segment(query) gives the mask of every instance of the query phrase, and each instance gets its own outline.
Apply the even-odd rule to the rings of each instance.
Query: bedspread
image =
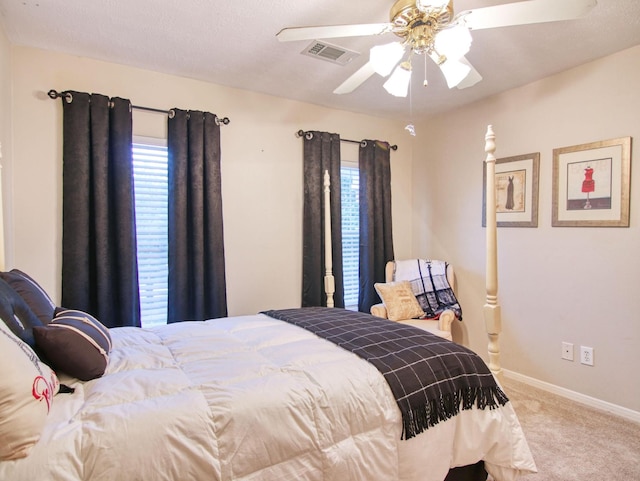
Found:
[[[497,384],[490,370],[478,355],[463,346],[416,327],[349,310],[323,307],[306,307],[304,308],[263,311],[266,315],[300,326],[366,360],[375,366],[385,378],[395,398],[403,418],[403,439],[409,439],[441,421],[448,419],[463,410],[470,409],[475,406],[481,409],[492,409],[509,401]]]
[[[450,467],[472,464],[483,458],[488,471],[498,480],[513,481],[519,475],[536,469],[511,404],[492,410],[469,409],[409,440],[401,440],[402,423],[399,410],[387,384],[377,369],[362,359],[301,328],[259,314],[199,322],[185,322],[152,329],[112,328],[113,349],[105,376],[88,382],[61,379],[76,389],[72,394],[57,394],[43,436],[27,458],[0,463],[0,479],[16,481],[39,479],[79,481],[144,480],[275,480],[341,481],[354,480],[442,481]]]

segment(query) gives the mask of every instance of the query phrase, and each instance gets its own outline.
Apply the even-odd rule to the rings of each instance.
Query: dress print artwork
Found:
[[[537,227],[539,159],[540,153],[532,153],[496,159],[494,173],[495,208],[497,227]],[[488,184],[487,167],[485,163],[483,170],[483,185],[482,226],[486,227],[487,188]]]
[[[525,212],[526,207],[525,198],[526,174],[526,169],[521,170],[508,171],[496,173],[496,208],[498,213],[521,212]]]
[[[631,137],[618,138],[553,149],[553,198],[552,227],[629,227],[631,156]]]
[[[567,164],[567,210],[585,210],[598,209],[602,210],[611,209],[612,201],[612,158],[601,158],[592,160],[576,162]]]

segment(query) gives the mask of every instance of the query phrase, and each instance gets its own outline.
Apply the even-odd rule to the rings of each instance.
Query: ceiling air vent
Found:
[[[303,51],[300,53],[313,57],[328,61],[335,64],[341,65],[345,65],[347,64],[360,55],[358,52],[352,51],[342,47],[330,44],[329,43],[315,40]]]

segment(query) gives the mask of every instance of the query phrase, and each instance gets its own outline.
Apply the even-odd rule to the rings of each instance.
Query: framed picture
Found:
[[[553,179],[552,226],[559,227],[567,226],[571,227],[576,226],[629,227],[631,148],[631,137],[614,139],[555,149],[553,151]]]
[[[497,159],[495,167],[496,209],[497,227],[537,227],[538,221],[538,212],[539,152],[506,158]],[[483,177],[483,201],[482,224],[486,228],[486,164],[483,164],[484,168]]]

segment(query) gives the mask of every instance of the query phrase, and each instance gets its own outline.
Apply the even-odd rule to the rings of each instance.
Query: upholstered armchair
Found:
[[[447,339],[452,340],[451,327],[454,319],[462,320],[462,312],[455,295],[455,275],[453,267],[444,261],[416,259],[397,261],[391,261],[386,264],[385,271],[386,283],[375,283],[375,288],[383,302],[372,306],[370,311],[372,315],[392,320],[420,328]]]

